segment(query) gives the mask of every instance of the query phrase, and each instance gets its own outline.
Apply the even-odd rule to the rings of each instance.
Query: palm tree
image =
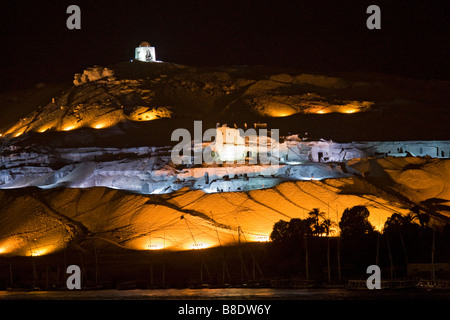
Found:
[[[319,235],[324,233],[325,231],[324,226],[319,223],[320,218],[321,218],[325,220],[325,214],[324,212],[320,212],[318,208],[314,208],[313,210],[308,213],[308,214],[312,219],[313,217],[313,234],[315,235]]]
[[[335,225],[329,218],[325,218],[325,213],[320,211],[318,208],[314,208],[313,210],[308,213],[313,222],[312,227],[313,225],[313,234],[317,236],[317,235],[321,235],[325,234],[327,237],[327,256],[328,276],[328,280],[331,284],[331,275],[330,256],[329,235],[331,232],[331,227]],[[319,220],[322,219],[322,222]]]
[[[413,208],[412,206],[410,213],[409,212],[407,216],[411,216],[412,218],[411,222],[412,222],[416,219],[418,220],[420,225],[423,227],[427,227],[430,220],[430,217],[428,213],[420,213],[420,209],[418,206],[414,206]]]
[[[327,260],[328,278],[328,282],[331,283],[331,274],[330,255],[330,244],[329,235],[331,231],[330,227],[335,225],[336,224],[329,219],[324,219],[321,224],[321,227],[324,231],[327,237]]]
[[[324,232],[328,238],[329,234],[330,236],[330,233],[334,233],[336,231],[330,228],[333,227],[337,225],[335,222],[330,219],[324,219],[321,224],[321,228],[325,231]]]
[[[414,212],[410,211],[407,215],[403,216],[402,222],[403,224],[407,224],[414,223],[415,220],[418,220],[419,214]]]
[[[430,219],[430,215],[426,213],[419,213],[417,215],[419,222],[420,225],[425,228],[426,227],[428,226]]]

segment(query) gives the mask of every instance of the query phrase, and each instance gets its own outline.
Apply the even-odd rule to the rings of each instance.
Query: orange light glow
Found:
[[[348,113],[348,114],[357,112],[357,110],[355,109],[351,109],[347,110],[344,112]]]
[[[150,121],[151,120],[157,119],[157,116],[153,115],[146,117],[146,120]]]
[[[13,240],[10,239],[5,241],[0,244],[0,254],[8,254],[14,251],[17,247],[17,246]]]
[[[204,244],[202,243],[195,243],[193,244],[192,245],[192,249],[196,250],[198,249],[202,249],[204,248]]]
[[[38,257],[36,256],[41,256],[45,254],[49,253],[50,249],[49,247],[42,247],[38,249],[34,249],[30,250],[30,252],[29,256]]]
[[[273,116],[276,117],[286,117],[291,115],[294,113],[284,112],[281,112],[277,113]]]
[[[150,244],[147,246],[147,250],[158,250],[163,249],[163,246],[159,244]]]
[[[149,112],[147,113],[142,115],[132,120],[139,121],[150,121],[158,118],[153,112]]]
[[[194,242],[196,243],[191,243],[190,248],[191,249],[195,250],[199,250],[208,248],[212,246],[212,244],[208,242]]]
[[[272,106],[271,105],[271,109],[267,111],[267,115],[271,117],[285,117],[293,115],[295,113],[297,113],[293,110],[287,109],[283,107],[280,107],[276,105]]]
[[[100,129],[106,127],[106,124],[102,123],[98,123],[92,126],[92,127],[96,129]]]
[[[265,235],[259,235],[255,237],[255,240],[258,242],[268,242],[269,240],[269,236]]]
[[[20,131],[22,132],[17,132],[19,133],[15,134],[15,137],[17,137],[23,134],[24,132],[25,131]]]
[[[75,129],[75,126],[73,125],[68,125],[70,126],[66,126],[66,127],[62,129],[65,131],[69,131]]]
[[[30,250],[27,255],[30,256],[36,257],[48,254],[56,250],[55,246],[51,245],[46,245],[44,246],[34,248],[30,248]],[[36,241],[35,239],[34,241]]]

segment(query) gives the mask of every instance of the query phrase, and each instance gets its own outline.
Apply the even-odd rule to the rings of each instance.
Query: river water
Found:
[[[403,290],[350,290],[341,288],[333,289],[285,289],[263,288],[214,288],[210,289],[145,289],[123,290],[112,289],[110,290],[84,290],[40,291],[0,291],[0,300],[437,300],[450,300],[450,291],[429,291],[417,289]]]
[[[59,320],[68,315],[91,319],[115,319],[120,316],[126,319],[144,315],[144,319],[162,318],[171,319],[245,319],[249,318],[268,319],[308,319],[307,315],[316,314],[321,316],[317,319],[331,319],[343,313],[346,320],[362,320],[367,316],[379,318],[387,317],[402,319],[417,319],[419,314],[424,315],[423,319],[429,319],[431,314],[439,315],[448,314],[448,307],[450,300],[450,292],[418,290],[349,290],[341,288],[311,289],[249,288],[212,288],[210,289],[148,289],[118,290],[34,291],[26,292],[0,291],[0,315],[19,315],[23,318],[36,318],[37,313],[42,313],[47,320],[52,316]]]

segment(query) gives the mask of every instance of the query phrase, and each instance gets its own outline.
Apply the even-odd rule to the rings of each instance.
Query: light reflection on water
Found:
[[[237,299],[242,300],[264,300],[268,299],[285,300],[345,300],[390,299],[430,299],[441,298],[450,299],[450,291],[445,292],[418,290],[358,290],[336,289],[284,289],[262,288],[215,288],[213,289],[151,289],[119,290],[114,289],[108,290],[38,291],[0,291],[0,300],[182,300],[233,300]]]

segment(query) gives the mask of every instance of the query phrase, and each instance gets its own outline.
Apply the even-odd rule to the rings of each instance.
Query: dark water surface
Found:
[[[405,290],[350,290],[341,288],[335,289],[285,289],[263,288],[215,288],[213,289],[150,289],[118,290],[114,289],[108,290],[38,291],[0,291],[0,300],[437,300],[450,300],[450,291],[430,291],[417,289]]]

